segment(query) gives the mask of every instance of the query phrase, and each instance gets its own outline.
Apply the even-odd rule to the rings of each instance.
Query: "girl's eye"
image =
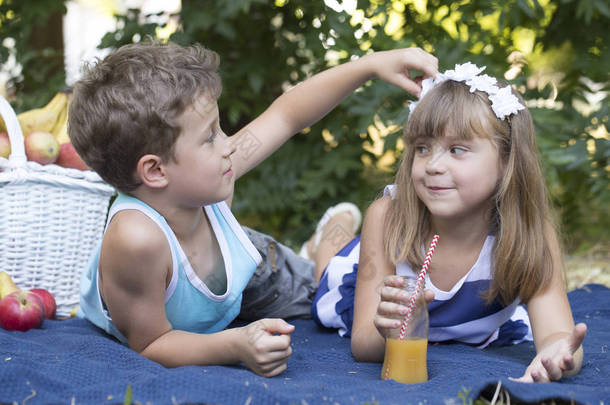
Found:
[[[449,149],[452,154],[459,155],[464,153],[467,152],[467,149],[463,147],[459,146],[453,146]]]
[[[428,152],[429,149],[428,148],[426,145],[416,145],[415,148],[416,153],[420,154],[424,154]]]

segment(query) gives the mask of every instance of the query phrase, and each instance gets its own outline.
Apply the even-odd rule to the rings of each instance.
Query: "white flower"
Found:
[[[419,99],[422,99],[428,92],[430,90],[438,84],[436,80],[436,79],[430,77],[425,79],[421,82],[422,89],[420,93]]]
[[[410,110],[409,118],[413,112],[418,104],[418,101],[413,101],[409,103],[409,112]]]
[[[518,98],[512,93],[510,86],[505,86],[497,91],[497,93],[489,96],[489,98],[492,103],[492,109],[497,117],[500,119],[504,119],[504,118],[526,108],[520,103]]]
[[[451,80],[465,83],[470,89],[470,93],[478,90],[485,92],[492,104],[492,108],[496,116],[502,120],[507,116],[514,114],[526,107],[520,103],[518,98],[511,92],[511,88],[507,86],[501,89],[497,85],[497,79],[485,74],[480,74],[486,67],[479,67],[469,61],[463,64],[456,64],[455,70],[449,70],[443,73],[438,73],[435,78],[428,78],[422,81],[422,89],[420,93],[419,100],[411,102],[409,105],[410,113],[413,113],[418,103],[430,90],[446,80]]]
[[[456,64],[455,69],[453,70],[449,70],[444,73],[449,79],[456,81],[465,81],[469,80],[473,78],[483,71],[487,67],[479,67],[471,62],[467,62],[463,64]]]
[[[423,80],[421,84],[422,88],[421,93],[420,91],[419,99],[410,103],[409,105],[410,115],[414,111],[420,100],[433,88],[441,82],[447,80],[443,75],[439,73],[435,78],[430,77]]]
[[[470,88],[470,93],[479,90],[488,93],[489,95],[497,93],[499,89],[496,85],[497,81],[496,78],[490,76],[486,74],[481,74],[483,75],[476,76],[467,81],[466,83]]]

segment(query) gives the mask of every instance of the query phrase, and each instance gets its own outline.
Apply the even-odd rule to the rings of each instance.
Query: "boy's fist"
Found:
[[[294,326],[280,319],[264,319],[254,322],[242,328],[243,336],[242,342],[241,359],[252,371],[259,375],[266,377],[272,377],[281,373],[286,369],[286,364],[292,352],[290,344],[290,333],[294,331]]]

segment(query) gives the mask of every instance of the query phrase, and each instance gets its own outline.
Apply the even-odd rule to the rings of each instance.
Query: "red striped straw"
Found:
[[[415,303],[416,300],[420,293],[430,261],[435,248],[438,242],[439,235],[434,235],[433,239],[429,247],[426,257],[419,274],[418,277],[415,290],[410,299],[408,307],[407,312],[403,321],[399,336],[399,340],[403,340],[406,332],[407,325],[410,320]]]

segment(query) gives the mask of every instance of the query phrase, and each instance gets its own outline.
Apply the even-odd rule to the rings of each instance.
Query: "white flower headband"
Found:
[[[456,64],[455,70],[448,70],[443,73],[438,73],[435,78],[428,78],[422,81],[422,89],[418,101],[411,102],[409,106],[410,112],[412,113],[421,99],[435,86],[447,80],[463,82],[470,87],[470,93],[479,90],[485,92],[492,104],[491,107],[496,116],[501,120],[510,115],[515,114],[526,107],[520,103],[518,98],[512,92],[510,86],[500,88],[496,85],[497,79],[485,74],[480,74],[486,67],[479,67],[469,61],[463,64]]]

